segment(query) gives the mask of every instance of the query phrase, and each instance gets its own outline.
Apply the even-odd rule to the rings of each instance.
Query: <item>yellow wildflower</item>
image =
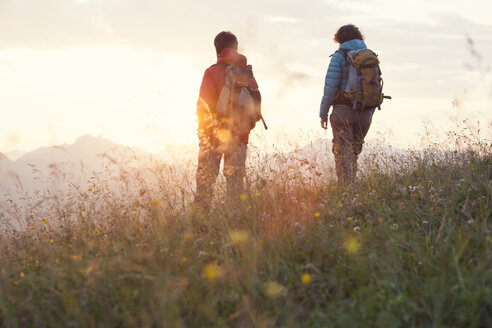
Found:
[[[92,188],[88,188],[88,191],[91,192],[94,190]]]
[[[258,197],[262,196],[261,195],[260,191],[259,193],[258,191],[255,196]]]
[[[314,215],[315,218],[319,218],[321,215],[321,213],[319,212],[315,212]]]
[[[48,224],[47,223],[46,220],[43,220],[42,223],[44,225]]]
[[[353,218],[351,217],[347,217],[347,221],[352,222],[353,220]]]
[[[240,200],[242,201],[246,200],[246,195],[242,194],[240,196]]]
[[[158,199],[153,199],[151,204],[153,204],[151,205],[155,207],[159,206],[160,202]]]
[[[338,206],[339,208],[343,208],[344,205],[340,202],[339,204],[338,202]]]
[[[99,233],[99,231],[97,230],[96,231],[95,229],[94,234],[96,237]]]
[[[302,283],[305,285],[310,285],[312,282],[312,278],[310,274],[306,273],[304,273],[301,278]]]
[[[210,265],[206,265],[203,270],[203,273],[206,279],[210,282],[215,282],[220,276],[220,268],[215,264],[208,264]]]
[[[54,243],[53,239],[50,239],[50,244],[53,244]]]

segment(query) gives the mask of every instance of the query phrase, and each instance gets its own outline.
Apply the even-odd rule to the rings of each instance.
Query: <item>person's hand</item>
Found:
[[[326,118],[321,118],[320,124],[321,122],[321,127],[326,130],[328,125],[328,119]]]

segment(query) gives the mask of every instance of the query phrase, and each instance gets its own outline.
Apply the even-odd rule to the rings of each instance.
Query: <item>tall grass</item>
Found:
[[[328,171],[311,165],[309,161],[289,160],[278,153],[279,161],[270,156],[249,169],[248,191],[233,204],[222,203],[220,185],[215,206],[208,212],[197,211],[190,202],[191,177],[163,168],[145,172],[126,172],[120,177],[140,186],[138,193],[118,194],[96,178],[88,190],[78,190],[68,201],[55,203],[50,210],[26,218],[25,230],[7,230],[0,238],[0,325],[7,327],[203,327],[269,327],[276,326],[299,327],[387,327],[446,326],[479,327],[492,326],[492,246],[491,219],[492,163],[489,143],[462,137],[459,144],[452,139],[453,148],[408,152],[404,154],[369,154],[364,161],[357,184],[347,187],[338,186]],[[150,179],[159,189],[147,188]]]

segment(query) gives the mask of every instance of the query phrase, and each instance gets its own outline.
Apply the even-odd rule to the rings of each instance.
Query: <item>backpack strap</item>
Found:
[[[349,50],[344,48],[339,48],[341,49],[337,49],[334,53],[329,56],[331,58],[334,54],[338,52],[342,54],[346,60],[347,54]]]
[[[383,95],[382,92],[384,84],[384,81],[381,77],[381,85],[379,97],[378,104],[378,110],[381,110],[381,106],[382,98]]]
[[[357,109],[358,99],[359,89],[361,85],[363,88],[363,85],[360,79],[360,69],[357,69],[357,80],[355,85],[354,96],[353,106],[352,109],[355,110]],[[362,96],[363,94],[363,89],[362,91]]]
[[[355,86],[355,90],[354,99],[352,106],[353,110],[356,110],[359,102],[358,96],[360,90],[362,94],[362,107],[364,107],[364,92],[363,81],[361,75],[361,70],[357,68],[357,81]],[[341,53],[345,59],[347,65],[349,65],[349,60],[348,55],[349,49],[341,48],[334,53]]]
[[[371,79],[369,82],[369,84],[373,85],[377,85],[376,78],[378,74],[378,67],[379,66],[375,65],[370,66],[373,68],[373,74]],[[375,89],[373,93],[372,93],[370,97],[371,99],[377,96],[380,96],[381,90],[380,88],[378,93],[378,89]],[[379,105],[379,101],[378,100],[378,104],[377,107]]]
[[[337,49],[334,53],[329,56],[330,57],[334,56],[337,52],[341,54],[344,58],[346,62],[347,66],[348,64],[348,54],[349,50],[344,48]],[[348,98],[345,98],[343,94],[343,90],[339,90],[336,96],[335,97],[335,101],[339,101],[343,102]],[[358,85],[357,86],[358,88]],[[347,105],[348,107],[348,104]]]
[[[362,107],[362,111],[365,107],[365,93],[363,81],[364,81],[364,76],[363,78],[362,74],[360,67],[358,70],[359,80],[361,92],[362,100],[361,98]]]
[[[346,61],[347,59],[348,53],[350,50],[343,48],[341,48],[335,51],[336,54],[337,52],[342,54]],[[332,57],[334,55],[333,53]]]

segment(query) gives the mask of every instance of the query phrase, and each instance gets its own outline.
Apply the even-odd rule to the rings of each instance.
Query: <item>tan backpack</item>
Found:
[[[261,119],[266,130],[267,128],[261,113],[261,95],[259,90],[253,87],[252,78],[253,80],[252,66],[241,67],[234,65],[226,66],[225,73],[225,84],[221,91],[216,108],[217,113],[230,125],[240,130],[244,133],[248,132]]]
[[[385,96],[382,92],[384,82],[381,77],[380,62],[377,55],[371,49],[363,49],[351,50],[341,49],[337,51],[343,54],[347,62],[348,75],[348,79],[346,87],[343,93],[345,97],[351,101],[353,105],[353,109],[369,109],[380,108],[384,98],[391,99],[389,96]]]

